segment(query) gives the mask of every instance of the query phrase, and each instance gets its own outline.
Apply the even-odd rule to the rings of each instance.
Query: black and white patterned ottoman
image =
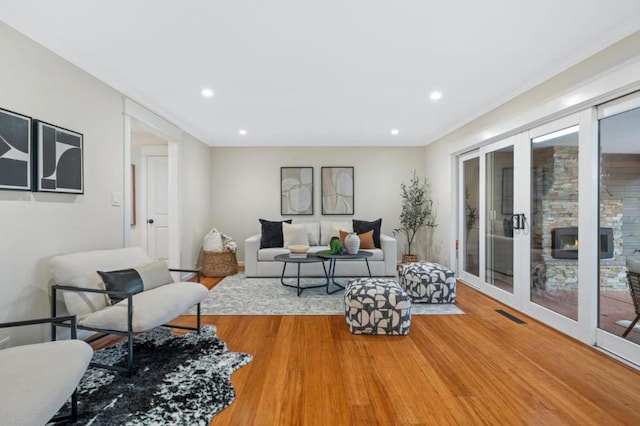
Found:
[[[456,281],[455,272],[437,263],[419,262],[413,263],[400,264],[399,269],[399,281],[400,285],[407,293],[411,297],[412,302],[437,304],[438,303],[454,303],[456,294]]]
[[[379,278],[359,278],[350,280],[345,290],[344,296],[345,304],[345,317],[351,333],[356,334],[401,335],[408,335],[411,319],[411,300],[407,294],[396,281]]]

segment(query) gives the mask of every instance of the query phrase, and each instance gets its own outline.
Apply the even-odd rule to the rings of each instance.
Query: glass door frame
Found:
[[[597,211],[597,192],[597,184],[592,182],[594,177],[592,164],[594,159],[593,150],[594,111],[590,109],[582,112],[566,116],[524,132],[523,151],[527,154],[519,160],[526,164],[528,170],[523,183],[528,188],[527,195],[520,200],[524,212],[527,218],[532,218],[531,193],[531,173],[532,139],[574,126],[579,124],[578,139],[578,238],[580,242],[580,249],[578,253],[578,319],[574,320],[531,301],[531,236],[528,226],[521,242],[522,252],[522,268],[521,273],[523,290],[522,309],[524,313],[560,331],[586,343],[593,344],[595,340],[591,330],[597,314],[595,310],[597,300],[594,293],[594,285],[597,285],[595,266],[597,267],[598,240]]]
[[[594,345],[596,341],[598,283],[598,192],[593,189],[599,187],[598,171],[599,159],[597,137],[598,131],[596,108],[592,107],[483,146],[469,156],[459,155],[458,167],[462,169],[463,161],[477,154],[480,158],[480,203],[479,207],[480,247],[480,272],[478,278],[463,274],[459,258],[457,263],[459,277],[489,296],[589,345]],[[579,125],[578,189],[579,231],[580,248],[578,263],[578,321],[573,320],[531,301],[531,273],[530,269],[531,253],[531,235],[528,221],[531,217],[531,138],[576,125]],[[514,232],[513,294],[486,283],[486,171],[486,154],[512,145],[514,149],[514,206],[514,213],[523,213],[526,219],[524,230]],[[458,238],[463,235],[461,226],[464,222],[464,184],[462,171],[458,170]]]
[[[458,228],[458,236],[456,248],[456,254],[458,277],[459,278],[475,288],[478,288],[480,284],[480,277],[472,274],[464,270],[464,259],[467,250],[465,238],[466,214],[465,184],[464,167],[464,162],[477,158],[480,162],[480,151],[476,150],[462,154],[458,156],[458,183],[460,181],[458,195],[458,209],[459,217],[457,222]],[[479,233],[480,243],[480,248],[482,245],[481,235]],[[483,198],[479,195],[479,201]],[[482,220],[478,216],[478,221]],[[479,272],[483,271],[481,267]]]
[[[513,211],[517,212],[520,207],[516,188],[520,188],[522,184],[520,180],[518,171],[521,167],[517,160],[521,155],[521,142],[523,135],[522,133],[503,139],[480,148],[479,152],[480,158],[480,201],[479,205],[480,219],[479,225],[480,241],[480,253],[479,257],[480,269],[479,289],[486,294],[495,299],[518,310],[522,310],[522,287],[516,284],[521,281],[520,275],[522,268],[521,262],[522,250],[516,242],[520,232],[515,230],[513,234],[513,293],[510,293],[491,284],[487,283],[486,264],[488,255],[486,251],[487,239],[487,202],[486,197],[487,185],[486,180],[487,172],[486,155],[511,146],[514,150],[513,155],[514,159],[513,170],[514,186]]]
[[[640,352],[638,349],[638,345],[614,334],[598,328],[597,316],[600,281],[598,273],[599,269],[596,272],[597,279],[595,283],[595,289],[596,305],[594,319],[595,344],[607,351],[615,354],[632,362],[637,365],[640,365]],[[606,118],[611,116],[629,111],[633,109],[640,108],[640,91],[601,105],[597,109],[595,120],[596,120],[596,129],[598,129],[600,119]],[[595,144],[597,149],[597,158],[596,187],[600,189],[599,174],[600,141],[597,139]],[[596,209],[599,212],[599,199]]]

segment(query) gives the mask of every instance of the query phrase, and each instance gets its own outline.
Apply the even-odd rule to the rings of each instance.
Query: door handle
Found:
[[[525,228],[525,224],[526,220],[524,214],[514,214],[512,217],[512,225],[513,229],[520,230],[526,229]]]
[[[148,219],[148,221],[146,221],[150,224],[153,224],[154,222],[154,220],[152,219]]]

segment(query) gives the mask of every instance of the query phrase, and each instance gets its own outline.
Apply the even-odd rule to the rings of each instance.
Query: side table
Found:
[[[301,257],[293,256],[289,253],[281,254],[274,257],[275,261],[280,261],[284,263],[281,278],[281,284],[288,287],[297,288],[297,294],[299,297],[303,290],[313,288],[328,287],[329,283],[329,277],[324,263],[325,259],[319,257],[312,253],[308,253],[306,257]],[[322,263],[323,269],[325,273],[326,281],[325,283],[318,285],[312,285],[301,287],[300,284],[300,270],[301,264],[308,263],[318,263],[318,262]],[[293,263],[297,264],[297,270],[296,285],[289,284],[284,281],[286,268],[288,263]]]
[[[343,261],[364,260],[366,264],[368,275],[371,277],[370,267],[367,259],[373,255],[371,252],[361,250],[355,254],[330,254],[330,250],[326,250],[315,253],[318,257],[324,260],[329,260],[329,272],[327,276],[327,293],[332,294],[338,291],[346,289],[345,287],[335,281],[335,269],[337,261]],[[339,288],[329,291],[329,284],[331,283]]]

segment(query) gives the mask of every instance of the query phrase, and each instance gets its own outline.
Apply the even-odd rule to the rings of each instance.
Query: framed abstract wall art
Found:
[[[313,215],[314,211],[313,194],[314,190],[313,185],[313,167],[281,167],[280,172],[281,215]]]
[[[321,167],[322,215],[354,215],[354,167]]]
[[[0,109],[0,190],[15,190],[32,191],[32,161],[32,118],[8,110]]]
[[[84,194],[83,180],[83,135],[79,133],[40,121],[35,121],[37,168],[35,187],[37,191],[48,192]]]

